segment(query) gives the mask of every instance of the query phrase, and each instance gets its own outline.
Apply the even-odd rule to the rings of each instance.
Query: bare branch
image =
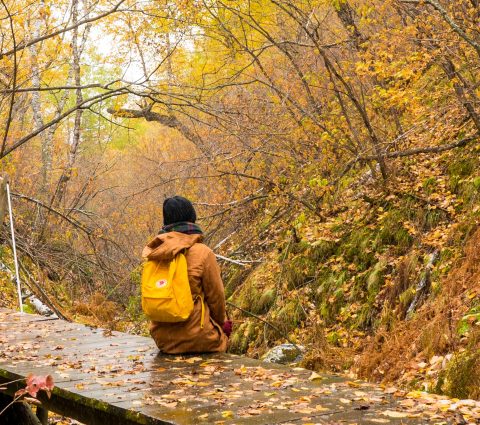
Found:
[[[120,89],[113,90],[108,93],[100,94],[87,99],[73,107],[49,122],[20,139],[7,149],[0,155],[0,159],[4,157],[31,139],[43,132],[43,131],[56,124],[79,109],[86,109],[90,107],[94,104],[115,96],[121,95],[126,93],[124,88],[118,88]]]
[[[126,0],[120,0],[113,8],[97,16],[79,21],[75,24],[56,31],[55,32],[38,37],[25,43],[20,44],[8,51],[0,53],[0,59],[6,56],[10,56],[15,53],[20,51],[28,47],[43,41],[64,33],[70,31],[75,28],[101,19],[111,14],[116,12],[119,8]]]

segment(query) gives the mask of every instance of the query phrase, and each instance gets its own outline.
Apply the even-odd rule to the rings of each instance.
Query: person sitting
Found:
[[[224,288],[216,258],[212,250],[202,243],[203,233],[200,227],[196,224],[196,212],[191,202],[180,195],[165,199],[163,206],[163,217],[164,225],[158,235],[144,247],[142,255],[148,260],[161,261],[170,261],[180,252],[184,252],[186,258],[190,288],[194,301],[194,310],[185,322],[165,323],[152,321],[150,327],[150,333],[161,352],[170,354],[214,352],[225,352],[227,348],[227,342],[231,327],[231,322],[227,320],[225,302]]]

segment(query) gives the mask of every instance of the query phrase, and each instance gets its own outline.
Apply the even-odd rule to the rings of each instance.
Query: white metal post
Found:
[[[15,236],[14,229],[13,215],[11,202],[10,187],[8,182],[6,185],[8,205],[9,211],[10,222],[10,226],[12,241],[12,246],[14,258],[15,271],[17,288],[18,298],[19,300],[20,312],[23,312],[23,303],[21,293],[20,280],[18,262],[16,248]]]

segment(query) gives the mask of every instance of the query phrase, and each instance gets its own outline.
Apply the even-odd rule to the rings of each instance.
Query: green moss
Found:
[[[340,335],[335,331],[330,331],[326,336],[327,342],[332,345],[337,346],[341,345],[340,344]]]
[[[440,222],[444,221],[446,217],[445,212],[435,209],[431,210],[428,210],[425,215],[424,217],[423,224],[422,226],[423,230],[430,230],[437,226]]]
[[[225,286],[225,292],[226,298],[229,298],[234,292],[244,281],[248,273],[252,271],[246,271],[241,267],[232,265],[228,269],[228,275],[224,278]]]
[[[287,289],[291,290],[299,287],[303,285],[306,281],[311,279],[315,276],[316,264],[310,257],[303,255],[295,257],[287,263],[285,267],[284,272],[285,279],[287,283]]]
[[[325,280],[318,286],[315,297],[318,304],[319,302],[319,311],[322,318],[329,324],[335,323],[336,318],[346,301],[343,289],[344,283],[348,280],[349,276],[346,270],[338,273],[331,272]]]
[[[475,180],[470,180],[468,181],[459,181],[457,189],[457,192],[464,202],[464,207],[476,202],[480,200],[480,188],[475,184]]]
[[[323,262],[333,255],[334,255],[337,248],[337,244],[334,241],[320,240],[313,244],[311,249],[310,256],[312,260],[317,263]]]
[[[450,164],[447,171],[449,176],[449,188],[452,193],[460,193],[462,190],[462,184],[466,177],[470,176],[474,172],[476,165],[474,159],[470,158],[462,158],[455,161]]]
[[[466,177],[472,174],[475,169],[475,163],[473,159],[469,158],[461,158],[451,163],[448,168],[448,175],[453,176]]]
[[[300,242],[292,244],[290,248],[290,252],[291,252],[294,254],[298,254],[303,253],[309,249],[311,245],[308,242],[304,241],[300,241]]]
[[[416,292],[415,287],[411,287],[403,291],[399,296],[399,301],[401,306],[405,309],[410,305],[414,298]]]
[[[277,321],[285,326],[285,329],[292,330],[300,324],[305,318],[305,313],[303,308],[298,300],[291,300],[286,303],[284,307],[282,307],[278,313],[277,317]]]
[[[366,270],[371,267],[375,260],[374,250],[375,248],[375,233],[369,229],[365,228],[361,228],[353,231],[341,245],[338,250],[338,254],[343,255],[347,262],[356,264],[357,268],[360,272]]]
[[[365,329],[370,328],[373,324],[374,318],[377,313],[373,307],[372,303],[370,301],[362,306],[353,324],[353,328],[361,329]]]
[[[244,354],[248,349],[251,343],[256,339],[257,335],[257,331],[254,322],[249,320],[247,320],[239,326],[232,334],[230,338],[229,345],[229,352],[237,354]]]
[[[37,312],[34,307],[29,304],[30,303],[26,303],[24,304],[23,305],[23,312],[29,314],[36,314]]]
[[[305,312],[301,305],[300,301],[297,299],[287,301],[279,310],[273,312],[270,318],[271,323],[285,334],[288,334],[299,326],[305,320],[306,316]],[[273,340],[283,336],[278,334],[278,332],[271,328],[266,328],[265,333],[268,340],[272,339]]]
[[[472,307],[462,318],[459,322],[457,328],[457,332],[459,336],[467,336],[472,331],[472,326],[480,325],[480,302],[478,298]]]
[[[383,220],[377,240],[377,244],[380,246],[392,245],[396,247],[399,253],[405,252],[411,245],[413,241],[413,238],[403,226],[402,224],[408,217],[406,211],[392,210],[387,214]]]
[[[257,314],[264,314],[268,312],[274,303],[276,299],[276,296],[277,292],[275,289],[271,288],[272,289],[267,289],[263,292],[258,300],[255,304],[254,309]]]
[[[252,274],[247,280],[241,287],[237,293],[233,296],[235,303],[239,305],[243,309],[256,313],[251,309],[255,306],[261,295],[257,286],[256,280]]]
[[[480,191],[480,177],[475,177],[477,178],[474,178],[472,182],[473,186],[476,189],[474,190]]]
[[[370,296],[376,296],[381,288],[384,282],[384,276],[385,270],[387,263],[382,260],[377,262],[374,267],[370,274],[368,275],[367,280],[367,291]]]
[[[448,363],[445,375],[445,382],[443,386],[443,390],[447,395],[462,399],[467,399],[469,398],[476,399],[480,397],[480,349],[475,349],[473,350],[466,350],[465,352],[455,355],[449,363]]]
[[[425,192],[428,195],[432,193],[438,185],[437,183],[437,179],[434,177],[429,177],[424,180],[422,185]]]

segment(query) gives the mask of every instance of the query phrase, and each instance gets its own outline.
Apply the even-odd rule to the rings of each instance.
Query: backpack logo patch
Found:
[[[162,288],[166,286],[167,286],[168,282],[166,279],[161,279],[157,281],[155,285],[156,285],[157,288]]]

